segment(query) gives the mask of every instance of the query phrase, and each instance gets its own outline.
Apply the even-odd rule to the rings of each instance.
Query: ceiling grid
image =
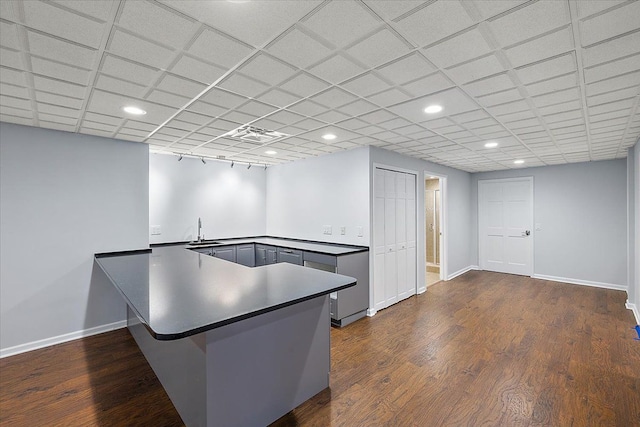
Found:
[[[413,1],[337,0],[214,2],[163,0],[28,1],[3,0],[0,9],[0,120],[147,143],[154,152],[177,153],[255,163],[276,164],[370,144],[470,172],[515,168],[514,159],[525,159],[524,167],[624,157],[640,134],[640,1],[632,0],[464,0]],[[229,131],[248,124],[291,136],[266,143],[231,140],[224,135]],[[148,112],[134,118],[121,109],[131,104]],[[430,116],[423,109],[437,103],[444,109]],[[499,143],[497,148],[484,148],[489,140]],[[337,136],[332,142],[322,138],[328,132]]]

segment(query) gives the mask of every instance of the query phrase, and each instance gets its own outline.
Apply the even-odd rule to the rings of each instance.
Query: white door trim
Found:
[[[529,260],[531,267],[530,271],[531,271],[530,277],[535,276],[534,252],[535,254],[535,226],[535,216],[534,183],[534,176],[524,176],[522,177],[478,180],[477,198],[478,220],[478,263],[481,270],[484,270],[486,266],[485,261],[483,243],[481,204],[481,185],[502,182],[512,182],[525,181],[530,183],[531,216],[531,252],[529,256]]]
[[[448,255],[447,251],[448,245],[448,223],[446,214],[448,207],[448,197],[447,182],[449,176],[429,171],[424,171],[423,184],[425,180],[432,176],[439,179],[440,199],[440,228],[442,235],[440,238],[440,280],[451,280],[448,276]],[[419,292],[424,292],[426,289],[426,276],[424,285]],[[426,272],[426,256],[423,268]],[[423,244],[426,252],[426,240]],[[424,211],[424,202],[422,208]]]

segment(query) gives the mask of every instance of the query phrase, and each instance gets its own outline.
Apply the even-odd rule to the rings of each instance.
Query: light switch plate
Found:
[[[161,235],[161,226],[157,225],[152,225],[150,228],[150,234],[153,235]]]
[[[358,226],[357,229],[357,236],[359,237],[363,237],[363,228],[362,226]]]
[[[536,223],[535,226],[535,231],[541,231],[542,229],[542,224],[540,223]]]
[[[341,226],[340,229],[340,234],[342,235],[346,235],[346,228],[345,226]]]
[[[327,235],[331,235],[332,233],[332,226],[330,225],[324,225],[323,228],[323,234]]]

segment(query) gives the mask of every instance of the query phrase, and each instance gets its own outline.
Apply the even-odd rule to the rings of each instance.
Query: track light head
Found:
[[[265,164],[264,167],[265,171],[267,168],[267,164]]]
[[[252,165],[250,162],[247,167],[247,169],[250,169]]]
[[[204,158],[205,157],[201,157],[201,160],[203,164],[206,164],[206,162]]]
[[[232,161],[230,165],[231,168],[235,167],[234,166],[234,161]]]
[[[181,161],[183,159],[183,155],[181,153],[178,158],[178,161]]]

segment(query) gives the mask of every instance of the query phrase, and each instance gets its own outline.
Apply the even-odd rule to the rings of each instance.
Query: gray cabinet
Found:
[[[256,261],[255,244],[244,244],[236,246],[236,263],[250,267],[256,267]]]
[[[303,258],[302,251],[293,249],[283,248],[277,248],[277,262],[285,262],[294,264],[299,265],[303,265]]]
[[[190,250],[192,250],[199,253],[209,255],[211,256],[212,254],[212,248],[208,247],[204,248],[194,248]]]
[[[259,244],[255,244],[255,266],[261,266],[266,265],[273,264],[277,262],[277,252],[276,247],[267,245]]]
[[[357,282],[355,286],[335,292],[330,295],[330,311],[332,323],[337,326],[345,326],[365,316],[369,303],[369,251],[355,253],[336,256],[311,252],[304,252],[304,265],[308,267],[336,273],[356,278]]]
[[[211,248],[211,256],[222,259],[232,262],[236,262],[236,246],[219,246],[217,247]]]

